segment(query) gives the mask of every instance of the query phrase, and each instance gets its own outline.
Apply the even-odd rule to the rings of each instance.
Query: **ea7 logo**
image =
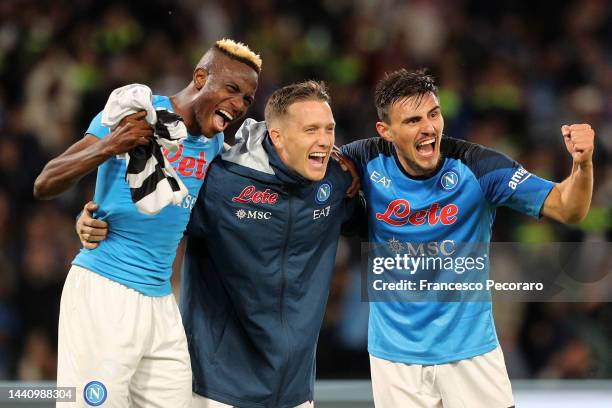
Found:
[[[511,189],[516,190],[517,186],[521,184],[525,181],[530,177],[531,177],[531,174],[522,167],[519,167],[516,171],[512,176],[510,182],[509,180],[508,185]]]
[[[321,209],[315,209],[313,212],[313,219],[318,219],[320,218],[329,216],[330,212],[330,206],[328,206]]]
[[[430,225],[435,225],[439,222],[444,225],[452,225],[457,219],[458,207],[454,204],[449,204],[442,207],[437,203],[433,203],[428,209],[418,210],[411,213],[410,203],[404,199],[397,199],[390,202],[384,213],[376,213],[376,219],[393,226],[402,226],[408,223],[417,226],[427,223]]]
[[[267,220],[271,219],[271,212],[258,211],[252,210],[248,210],[240,209],[236,211],[235,215],[241,220],[246,218],[249,219],[263,219]]]
[[[370,180],[374,182],[376,184],[380,184],[386,188],[389,188],[391,184],[391,179],[383,175],[374,170],[370,176]]]

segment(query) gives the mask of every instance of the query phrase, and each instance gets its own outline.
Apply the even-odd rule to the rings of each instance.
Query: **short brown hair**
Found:
[[[311,100],[316,100],[330,103],[331,99],[326,86],[324,82],[319,82],[312,80],[306,81],[285,86],[277,90],[271,95],[266,104],[265,111],[265,120],[269,125],[269,121],[276,117],[286,114],[289,106],[296,102]]]

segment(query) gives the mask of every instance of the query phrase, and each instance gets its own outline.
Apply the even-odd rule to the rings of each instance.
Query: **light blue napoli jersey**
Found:
[[[399,164],[393,145],[380,138],[361,140],[342,147],[342,152],[356,163],[362,178],[361,184],[368,203],[369,240],[373,243],[436,243],[445,242],[479,244],[488,250],[496,206],[506,206],[534,217],[539,217],[542,206],[554,184],[529,173],[509,157],[480,145],[445,137],[442,141],[441,149],[444,162],[434,176],[424,179],[411,178]],[[368,350],[373,356],[392,361],[413,364],[441,364],[473,357],[493,350],[498,344],[490,299],[488,295],[486,301],[418,302],[383,301],[370,303]],[[488,277],[488,261],[483,264],[484,274]]]
[[[187,188],[189,193],[179,206],[173,205],[165,206],[157,215],[146,215],[139,212],[132,200],[129,186],[125,179],[126,167],[126,160],[115,157],[110,158],[98,167],[94,201],[100,206],[94,217],[109,222],[109,231],[108,238],[100,243],[98,248],[91,250],[83,248],[74,260],[72,264],[83,267],[149,296],[164,296],[171,293],[170,277],[177,247],[182,237],[210,163],[223,149],[224,133],[220,133],[209,139],[202,136],[188,135],[177,151],[171,153],[162,148],[164,154]],[[110,133],[109,129],[101,125],[101,112],[92,121],[86,132],[102,139]],[[173,111],[169,97],[155,95],[153,99],[153,107]]]

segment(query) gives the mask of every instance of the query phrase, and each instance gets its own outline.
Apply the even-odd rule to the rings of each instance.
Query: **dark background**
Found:
[[[498,211],[493,240],[519,242],[610,241],[612,185],[610,154],[612,150],[612,68],[611,61],[612,27],[610,3],[604,0],[560,1],[409,1],[375,0],[273,1],[152,1],[123,4],[118,1],[0,1],[0,379],[19,380],[55,379],[57,322],[62,284],[79,244],[73,229],[75,217],[84,203],[92,198],[95,173],[86,178],[73,190],[50,202],[37,202],[32,197],[32,183],[44,164],[79,139],[114,87],[136,82],[148,84],[158,94],[171,95],[185,87],[200,56],[214,41],[225,36],[245,42],[262,55],[264,62],[256,102],[248,115],[261,120],[265,100],[276,87],[308,78],[326,81],[331,86],[332,105],[338,125],[337,145],[374,135],[373,86],[386,72],[402,67],[428,67],[438,80],[447,135],[481,143],[512,155],[533,173],[559,182],[570,173],[571,159],[563,144],[559,128],[564,124],[589,122],[596,130],[595,191],[591,213],[582,224],[567,227],[548,221],[537,222],[507,210]],[[512,378],[612,378],[612,309],[608,303],[535,303],[499,302],[495,305],[496,325]],[[359,302],[359,245],[355,242],[342,240],[325,322],[319,339],[318,378],[369,377],[366,347],[367,304]],[[235,128],[225,133],[231,142]]]

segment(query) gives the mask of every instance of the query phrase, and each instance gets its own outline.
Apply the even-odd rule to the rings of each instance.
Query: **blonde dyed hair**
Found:
[[[218,40],[213,47],[222,52],[231,58],[235,59],[248,65],[255,69],[257,73],[260,73],[262,64],[262,60],[260,56],[252,51],[248,46],[240,42],[233,41],[232,39],[225,39]]]

